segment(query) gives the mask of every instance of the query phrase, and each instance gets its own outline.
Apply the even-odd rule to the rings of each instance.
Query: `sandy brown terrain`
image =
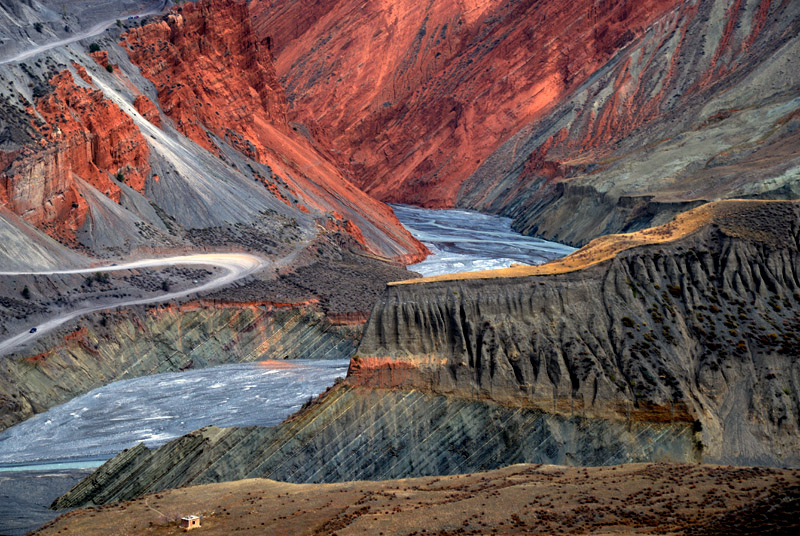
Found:
[[[69,512],[41,530],[37,534],[181,534],[177,521],[182,515],[202,515],[202,527],[193,534],[347,535],[496,534],[695,534],[796,533],[800,523],[800,470],[700,465],[634,464],[620,466],[585,468],[539,465],[517,465],[483,473],[374,482],[362,481],[333,484],[288,484],[261,478],[185,488],[148,495],[133,501]]]

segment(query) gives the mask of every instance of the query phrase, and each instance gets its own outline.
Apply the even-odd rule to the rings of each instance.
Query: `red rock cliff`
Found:
[[[524,125],[548,111],[605,64],[621,49],[677,4],[677,0],[539,2],[531,0],[508,2],[497,0],[441,0],[424,5],[408,0],[389,2],[323,2],[310,6],[296,0],[255,1],[252,8],[260,37],[277,55],[276,66],[293,104],[289,115],[298,122],[319,125],[359,186],[381,199],[445,207],[454,204],[460,185],[499,144]]]
[[[41,136],[38,150],[26,149],[7,165],[0,177],[0,200],[12,210],[53,236],[68,242],[74,241],[75,232],[84,222],[88,206],[80,192],[81,187],[77,180],[82,179],[114,201],[119,202],[121,189],[110,179],[109,175],[121,176],[126,184],[139,191],[143,192],[145,179],[150,172],[147,144],[133,121],[112,102],[104,98],[101,91],[77,85],[70,70],[64,70],[51,79],[52,92],[38,99],[29,111],[31,119]],[[89,79],[82,67],[76,66],[79,76]]]
[[[131,59],[156,86],[161,109],[183,133],[205,148],[220,153],[214,135],[256,162],[270,166],[277,176],[264,178],[265,187],[278,194],[278,183],[297,199],[299,209],[332,215],[338,222],[335,226],[347,231],[375,253],[411,261],[424,255],[425,248],[402,227],[387,207],[364,194],[347,181],[336,166],[324,156],[306,139],[289,127],[286,112],[286,97],[276,75],[269,51],[270,41],[258,38],[253,31],[248,3],[238,0],[202,0],[175,9],[162,20],[130,31],[122,44],[129,49]]]

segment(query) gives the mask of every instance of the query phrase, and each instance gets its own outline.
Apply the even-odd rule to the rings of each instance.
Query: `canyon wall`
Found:
[[[580,246],[601,234],[632,231],[659,224],[705,200],[751,197],[792,200],[800,196],[800,151],[797,71],[792,66],[800,52],[800,5],[766,0],[758,2],[725,1],[685,2],[660,19],[548,112],[510,137],[463,183],[457,204],[513,217],[515,229]]]
[[[290,117],[320,129],[332,149],[349,165],[356,183],[380,199],[437,207],[454,205],[461,182],[504,140],[533,118],[545,112],[612,58],[618,49],[645,31],[651,22],[670,10],[677,2],[606,2],[578,1],[566,8],[562,3],[443,0],[422,6],[410,1],[383,3],[326,2],[305,10],[301,1],[255,2],[253,11],[260,34],[267,37],[276,53],[276,65],[292,105]]]
[[[305,124],[331,151],[357,184],[380,199],[437,207],[453,205],[511,216],[518,231],[581,246],[600,234],[631,231],[667,222],[671,217],[706,200],[747,196],[787,199],[798,197],[800,157],[797,150],[798,74],[793,67],[799,52],[800,7],[796,2],[723,0],[680,2],[592,1],[520,2],[441,0],[422,7],[412,2],[322,2],[312,5],[294,0],[253,2],[254,27],[276,56],[276,68],[287,90],[290,119]]]
[[[404,229],[386,206],[361,192],[346,180],[337,167],[306,138],[288,125],[286,97],[277,77],[268,48],[253,32],[248,4],[237,0],[202,0],[178,8],[158,22],[133,29],[124,35],[123,45],[129,50],[131,60],[154,86],[161,109],[179,131],[210,152],[225,157],[222,141],[249,159],[266,167],[263,173],[255,173],[255,180],[294,209],[331,220],[325,224],[332,229],[348,232],[366,248],[378,254],[410,261],[422,258],[427,250]]]
[[[144,309],[138,308],[110,313],[97,313],[83,317],[73,331],[44,336],[29,353],[2,357],[0,361],[0,430],[100,386],[119,380],[150,374],[268,359],[346,359],[354,353],[361,331],[361,326],[334,326],[322,314],[303,307],[278,307],[265,303],[198,303]]]

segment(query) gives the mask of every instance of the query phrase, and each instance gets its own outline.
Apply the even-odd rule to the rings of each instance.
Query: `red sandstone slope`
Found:
[[[299,210],[325,213],[333,216],[326,225],[347,231],[375,253],[410,260],[419,259],[426,251],[399,223],[387,207],[364,194],[345,180],[337,168],[289,126],[286,117],[286,98],[278,81],[265,40],[258,43],[250,23],[251,17],[246,3],[236,0],[204,0],[178,8],[161,21],[128,32],[123,43],[129,50],[131,59],[156,86],[161,109],[182,133],[210,151],[222,154],[214,135],[255,161],[270,167],[276,175],[262,178],[262,182],[277,195],[281,195],[279,186],[285,188],[300,201]],[[286,204],[294,203],[284,196]]]
[[[747,196],[790,198],[800,195],[799,75],[795,65],[800,53],[800,3],[783,0],[715,0],[701,1],[567,0],[505,2],[498,0],[437,0],[428,3],[339,0],[308,5],[298,0],[253,1],[256,31],[272,48],[290,103],[290,118],[312,126],[361,187],[381,199],[433,206],[456,205],[513,216],[518,229],[578,244],[605,233],[633,230],[660,223],[702,200]]]
[[[15,156],[0,176],[0,203],[51,235],[68,243],[75,243],[75,233],[83,224],[87,216],[88,206],[76,179],[82,179],[115,202],[120,201],[120,187],[111,180],[109,174],[119,177],[136,190],[143,193],[145,177],[150,173],[148,146],[132,120],[98,90],[77,85],[73,74],[65,69],[51,79],[52,93],[38,99],[28,111],[30,120],[41,135],[36,149],[30,148]],[[89,79],[82,66],[73,65],[79,76]]]
[[[441,0],[423,5],[408,0],[392,2],[356,2],[343,0],[315,4],[309,8],[297,0],[255,1],[252,7],[259,33],[277,54],[276,66],[293,104],[290,115],[301,122],[319,125],[361,186],[381,199],[435,206],[453,205],[460,185],[497,146],[524,125],[544,114],[612,58],[616,51],[643,34],[649,26],[680,2],[672,1],[635,1],[507,2],[499,0]]]
[[[28,63],[0,65],[0,79],[26,86],[7,97],[0,94],[0,204],[63,242],[105,254],[125,254],[138,247],[170,247],[204,238],[193,230],[240,225],[254,226],[273,237],[263,243],[273,243],[282,221],[311,233],[316,226],[352,235],[368,252],[409,262],[420,259],[427,250],[402,227],[389,208],[360,191],[345,179],[337,166],[310,141],[287,123],[286,100],[269,53],[253,34],[248,3],[243,0],[203,0],[177,7],[140,28],[138,21],[118,25],[97,37],[101,50],[83,56],[55,48]],[[139,76],[139,71],[155,85],[158,98],[149,84]],[[129,191],[114,181],[120,179],[133,189]],[[64,69],[65,56],[71,69]]]

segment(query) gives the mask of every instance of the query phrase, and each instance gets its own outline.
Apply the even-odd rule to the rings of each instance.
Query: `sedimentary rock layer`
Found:
[[[87,504],[101,504],[136,497],[148,492],[188,485],[261,477],[297,483],[387,479],[414,476],[455,474],[499,467],[520,462],[589,465],[622,463],[646,460],[697,461],[700,452],[691,425],[613,421],[551,415],[537,410],[508,407],[489,402],[470,401],[411,391],[370,390],[341,385],[330,390],[311,409],[274,428],[256,427],[223,429],[212,427],[201,429],[152,451],[141,445],[119,454],[53,504],[58,509]]]
[[[800,210],[797,203],[733,202],[721,206],[710,222],[682,239],[625,249],[610,260],[574,272],[528,277],[443,281],[391,286],[373,311],[358,352],[351,362],[349,381],[358,385],[402,389],[417,388],[453,396],[494,400],[553,413],[650,422],[693,421],[703,430],[704,460],[746,464],[799,464],[800,412],[797,396],[800,385],[796,359],[800,352]]]
[[[143,192],[145,179],[150,172],[148,147],[144,138],[132,120],[98,90],[77,85],[70,70],[64,70],[49,80],[53,92],[39,98],[30,112],[36,117],[35,125],[42,137],[35,153],[29,150],[27,157],[16,158],[0,177],[0,202],[32,224],[69,243],[76,243],[76,233],[85,222],[89,208],[79,180],[83,180],[116,203],[120,203],[121,193],[120,186],[109,178],[114,175],[139,192]],[[84,69],[76,65],[77,72],[88,78]]]

